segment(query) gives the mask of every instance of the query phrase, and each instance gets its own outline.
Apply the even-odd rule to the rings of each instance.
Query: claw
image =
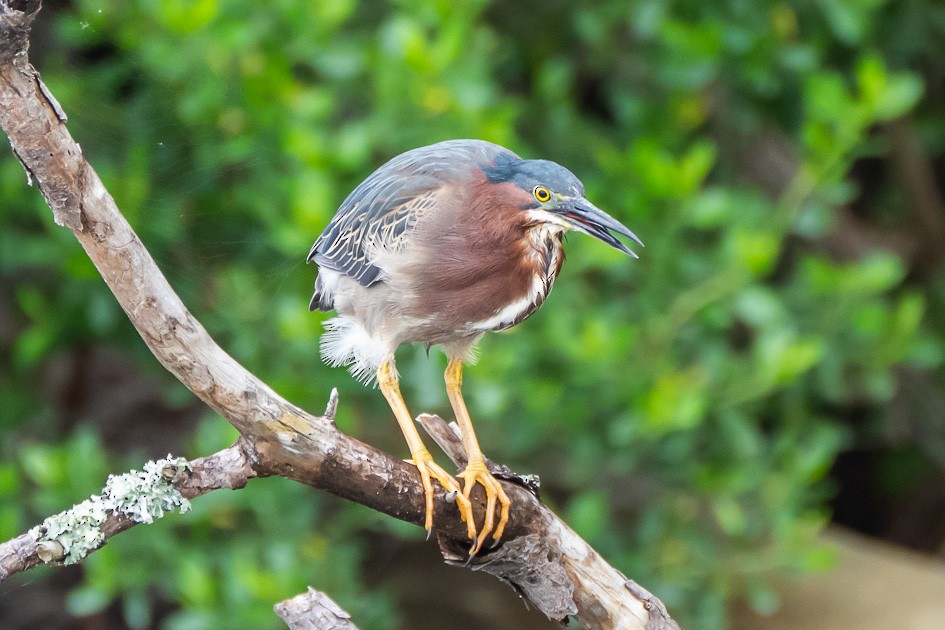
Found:
[[[482,485],[486,493],[487,499],[485,518],[478,537],[472,537],[474,541],[470,551],[470,557],[476,555],[482,548],[484,542],[491,532],[494,540],[499,540],[509,519],[510,502],[501,485],[486,468],[482,459],[477,459],[469,462],[465,470],[456,477],[464,479],[464,486],[462,496],[468,500],[472,490],[476,483]],[[498,526],[495,524],[496,505],[497,501],[501,507]]]
[[[435,478],[447,492],[448,496],[452,495],[459,510],[461,519],[467,526],[468,537],[472,540],[477,540],[477,533],[470,501],[468,495],[462,492],[457,481],[435,462],[429,452],[424,450],[415,454],[414,459],[408,461],[418,468],[420,473],[425,496],[425,519],[424,526],[429,536],[433,526],[434,491],[431,478]]]
[[[468,501],[473,488],[478,482],[485,489],[487,500],[485,518],[478,537],[471,536],[473,543],[470,553],[470,559],[479,552],[488,535],[492,532],[494,540],[499,540],[509,519],[510,501],[499,483],[487,469],[462,395],[462,359],[454,356],[450,360],[444,375],[448,397],[456,415],[468,461],[466,469],[457,476],[465,481],[463,495]],[[494,528],[496,505],[497,500],[501,506],[499,525]]]
[[[434,492],[431,478],[437,479],[446,492],[453,495],[462,519],[466,523],[469,538],[476,541],[477,532],[468,495],[462,493],[456,480],[432,460],[432,456],[423,444],[412,418],[404,402],[400,391],[395,367],[392,359],[381,363],[377,371],[378,384],[391,408],[405,437],[413,460],[406,460],[416,466],[420,474],[425,497],[425,513],[424,526],[429,535],[433,526]]]

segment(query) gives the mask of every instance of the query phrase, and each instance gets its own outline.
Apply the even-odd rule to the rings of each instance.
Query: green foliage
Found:
[[[467,370],[467,395],[486,453],[522,471],[535,472],[575,527],[614,564],[661,597],[685,627],[724,628],[727,599],[739,595],[763,613],[778,605],[767,581],[776,572],[814,571],[830,563],[830,552],[814,541],[827,519],[828,469],[850,435],[835,411],[853,405],[885,415],[901,367],[932,371],[941,367],[944,331],[928,315],[937,300],[910,286],[904,261],[884,250],[841,261],[815,245],[835,228],[837,209],[860,194],[849,174],[856,161],[884,154],[871,130],[922,105],[921,44],[900,41],[911,8],[853,1],[732,3],[637,1],[510,3],[424,1],[380,3],[216,0],[162,2],[83,0],[39,16],[50,32],[30,53],[70,117],[69,128],[183,300],[227,350],[291,401],[319,410],[333,385],[341,390],[340,428],[393,452],[405,452],[381,396],[320,363],[316,347],[323,315],[306,312],[314,270],[301,264],[309,247],[348,191],[382,161],[408,148],[452,137],[479,137],[565,164],[583,178],[590,198],[631,227],[648,244],[636,263],[581,235],[568,239],[569,260],[547,305],[524,325],[483,341],[480,366]],[[278,627],[270,606],[312,584],[330,593],[365,628],[394,627],[392,593],[364,592],[360,531],[381,529],[419,538],[420,533],[337,504],[297,484],[272,479],[195,500],[193,513],[129,531],[83,562],[83,582],[68,597],[72,614],[91,614],[118,601],[129,627],[146,628],[154,621],[154,592],[175,610],[160,621],[166,628]],[[69,232],[56,226],[13,158],[0,160],[0,289],[12,299],[16,333],[1,338],[0,536],[10,536],[98,490],[108,474],[142,462],[104,447],[94,417],[71,418],[68,424],[36,382],[57,358],[77,347],[115,347],[162,388],[161,398],[170,410],[191,400],[152,359]],[[399,358],[408,401],[416,410],[446,412],[438,356],[405,349]],[[795,166],[775,187],[745,174],[771,141],[771,129],[790,146]],[[234,437],[222,419],[210,417],[195,427],[189,456],[205,455]],[[943,42],[943,9],[918,2],[935,16],[914,39]],[[928,129],[945,138],[941,116],[929,118]]]

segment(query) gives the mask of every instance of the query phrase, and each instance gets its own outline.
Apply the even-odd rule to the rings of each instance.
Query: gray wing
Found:
[[[445,183],[458,184],[474,178],[474,169],[493,164],[499,159],[519,159],[514,153],[495,144],[476,140],[453,140],[411,150],[392,159],[364,180],[345,200],[330,223],[314,244],[307,258],[322,267],[338,271],[357,280],[363,286],[369,286],[381,280],[381,269],[373,264],[373,257],[379,252],[396,251],[404,246],[406,238],[424,212],[435,208],[438,192]]]

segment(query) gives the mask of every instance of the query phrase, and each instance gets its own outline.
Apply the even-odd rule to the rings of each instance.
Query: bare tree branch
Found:
[[[417,469],[338,431],[333,422],[334,398],[325,417],[316,417],[287,402],[220,348],[175,294],[66,129],[64,113],[29,62],[26,53],[29,28],[40,2],[0,0],[0,123],[29,178],[37,182],[59,224],[71,229],[155,357],[204,402],[225,417],[243,436],[235,447],[250,468],[235,476],[237,482],[254,476],[281,475],[418,525],[423,522],[424,500]],[[504,487],[512,502],[511,518],[501,545],[467,562],[466,528],[441,491],[436,500],[435,527],[448,560],[492,573],[512,584],[552,620],[572,615],[588,628],[649,628],[653,598],[645,601],[625,587],[626,577],[611,567],[528,490],[505,481]],[[1,546],[0,561],[5,576],[36,565],[40,550],[20,537]],[[477,518],[483,518],[484,498],[482,492],[473,495]],[[132,525],[115,522],[116,532]],[[198,487],[210,491],[215,481]]]
[[[283,619],[291,630],[357,630],[356,625],[352,622],[349,614],[342,609],[325,594],[310,587],[307,592],[281,602],[275,605],[274,609],[278,616]]]
[[[244,487],[247,481],[258,475],[251,467],[241,446],[237,443],[229,448],[209,456],[188,462],[184,470],[173,469],[167,472],[166,481],[185,499],[191,499],[217,489],[238,489]],[[28,533],[0,544],[0,582],[12,575],[32,568],[42,563],[62,563],[66,558],[67,551],[59,542],[42,539]],[[101,541],[92,548],[82,552],[83,556],[105,544],[109,538],[128,529],[141,522],[121,513],[111,512],[99,526]]]

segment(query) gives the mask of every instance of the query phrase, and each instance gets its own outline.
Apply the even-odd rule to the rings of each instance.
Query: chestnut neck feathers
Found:
[[[470,186],[458,211],[437,215],[424,230],[423,252],[413,288],[419,298],[415,315],[426,316],[445,332],[450,329],[456,334],[466,330],[470,335],[509,328],[531,315],[544,302],[564,260],[560,228],[535,222],[521,209],[531,202],[531,194],[510,182],[495,184],[483,178]]]

